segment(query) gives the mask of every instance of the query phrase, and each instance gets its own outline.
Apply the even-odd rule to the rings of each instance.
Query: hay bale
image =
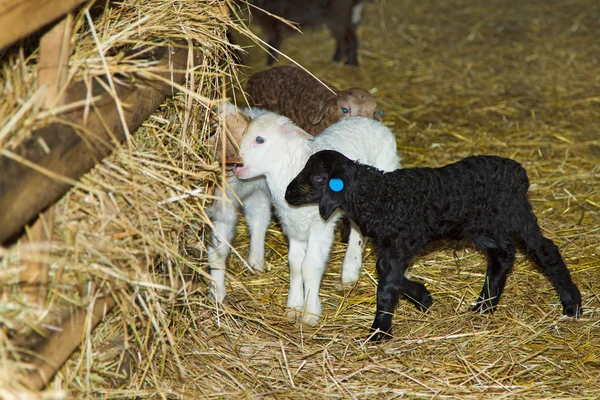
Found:
[[[21,393],[32,382],[20,382],[15,376],[26,376],[36,358],[35,350],[44,345],[44,335],[53,329],[59,329],[73,309],[91,310],[97,300],[97,291],[116,300],[119,306],[131,310],[131,317],[146,322],[160,314],[155,303],[164,295],[172,299],[182,285],[175,271],[187,266],[187,261],[172,268],[171,261],[181,257],[179,248],[170,241],[182,232],[206,223],[202,210],[209,196],[207,188],[217,180],[218,167],[212,165],[206,138],[214,130],[209,123],[211,100],[225,96],[225,90],[236,79],[237,67],[232,61],[232,48],[225,38],[226,28],[233,22],[218,3],[206,1],[193,3],[127,2],[91,8],[92,4],[86,5],[75,18],[74,52],[70,60],[70,79],[91,84],[109,72],[116,85],[133,78],[153,79],[164,71],[142,56],[168,44],[176,45],[183,39],[186,47],[195,48],[202,53],[199,59],[190,60],[187,82],[183,93],[169,102],[140,129],[137,137],[129,136],[124,146],[65,197],[57,207],[56,240],[51,244],[23,244],[2,250],[2,319],[4,328],[1,345],[7,381],[0,385],[8,393]],[[4,97],[16,101],[3,103],[2,115],[9,123],[0,134],[0,148],[3,156],[10,155],[28,139],[31,131],[56,121],[66,121],[61,113],[65,107],[57,107],[40,113],[40,92],[35,91],[38,51],[29,42],[10,48],[3,59]],[[50,266],[50,294],[41,307],[27,296],[20,281],[25,261],[34,259]],[[133,292],[135,288],[157,292],[138,304]],[[181,203],[165,200],[172,195],[180,198],[197,185],[191,199]],[[131,348],[130,339],[133,330],[122,334],[125,349]],[[129,109],[135,105],[116,102],[120,107]],[[154,237],[152,232],[165,234],[168,239]],[[167,270],[158,269],[166,259]],[[97,138],[90,136],[86,141],[93,143]],[[91,341],[88,327],[87,344]]]

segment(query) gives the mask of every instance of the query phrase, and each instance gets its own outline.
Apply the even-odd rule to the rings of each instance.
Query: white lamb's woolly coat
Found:
[[[400,159],[397,154],[395,138],[391,132],[384,125],[369,118],[359,117],[353,117],[338,121],[311,140],[299,135],[289,135],[285,136],[286,152],[275,152],[271,154],[274,159],[264,158],[263,162],[271,167],[269,172],[265,174],[268,186],[274,202],[275,210],[284,229],[285,234],[300,240],[308,240],[311,227],[327,224],[320,217],[317,206],[292,207],[285,201],[284,197],[287,186],[302,169],[311,155],[319,151],[328,149],[338,151],[351,159],[359,161],[364,164],[372,165],[384,171],[392,171],[400,167]],[[286,118],[273,114],[279,122],[292,123]],[[335,222],[342,215],[338,211],[328,222]],[[247,155],[242,146],[242,157],[246,166]]]
[[[295,176],[301,171],[309,157],[317,151],[329,149],[338,151],[350,158],[386,171],[392,171],[399,168],[400,159],[397,155],[395,137],[383,124],[366,117],[353,117],[340,120],[312,139],[287,118],[271,113],[265,113],[252,121],[242,139],[240,152],[244,165],[233,170],[240,179],[254,178],[265,175],[275,209],[290,244],[288,259],[290,268],[290,290],[288,298],[288,305],[292,316],[299,310],[304,310],[302,321],[313,326],[319,322],[321,311],[319,289],[333,240],[336,221],[342,214],[338,211],[326,222],[319,215],[318,206],[312,205],[291,208],[284,198],[286,188]],[[364,241],[357,228],[353,224],[343,265],[342,279],[343,283],[353,283],[358,279],[362,263],[362,245]],[[257,143],[257,136],[263,142]]]

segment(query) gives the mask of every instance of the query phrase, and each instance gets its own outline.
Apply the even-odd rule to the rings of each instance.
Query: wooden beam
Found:
[[[12,154],[3,149],[0,158],[0,227],[0,244],[15,238],[22,228],[42,211],[61,197],[72,185],[72,181],[78,179],[119,145],[125,135],[118,109],[112,96],[104,90],[105,86],[95,82],[90,88],[92,98],[98,97],[88,115],[84,106],[63,117],[69,121],[63,123],[55,122],[33,132],[32,137],[25,142]],[[171,95],[176,91],[171,84],[160,80],[146,80],[137,76],[135,83],[119,84],[116,90],[119,99],[124,108],[123,112],[129,132],[133,131],[161,105],[167,95]],[[176,49],[163,47],[154,51],[153,58],[160,60],[154,69],[156,75],[180,85],[184,82],[188,56],[188,48]],[[80,82],[70,85],[65,96],[65,104],[73,104],[89,97],[88,86]]]
[[[19,380],[31,390],[40,390],[44,388],[73,352],[80,346],[82,339],[87,331],[86,327],[88,320],[91,325],[89,331],[93,330],[105,317],[116,304],[113,297],[109,296],[96,299],[91,309],[74,309],[65,316],[61,322],[59,330],[45,329],[44,338],[40,345],[32,350],[30,354],[35,354],[34,358],[30,364],[31,371]]]
[[[0,0],[0,42],[0,50],[38,30],[51,22],[56,20],[74,9],[86,0]]]

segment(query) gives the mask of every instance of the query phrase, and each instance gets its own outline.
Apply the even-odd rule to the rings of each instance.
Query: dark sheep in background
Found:
[[[249,96],[249,105],[270,110],[291,119],[294,123],[312,135],[316,135],[335,122],[342,118],[353,116],[360,116],[369,117],[381,121],[381,113],[373,96],[366,89],[354,88],[339,91],[335,86],[325,83],[330,89],[326,87],[307,72],[302,69],[291,66],[278,66],[253,74],[247,84],[246,91]]]
[[[357,27],[361,19],[365,0],[305,0],[301,1],[295,0],[253,0],[252,4],[265,11],[295,23],[299,24],[300,29],[317,25],[326,24],[336,40],[336,48],[333,60],[337,62],[346,59],[346,64],[358,65],[358,46]],[[266,36],[267,43],[276,50],[280,49],[284,36],[295,30],[290,26],[260,10],[252,8],[252,16],[261,26]],[[275,60],[274,55],[267,59],[270,66]]]
[[[318,203],[322,218],[327,219],[338,207],[358,225],[363,235],[371,238],[379,258],[377,264],[379,279],[377,291],[377,312],[372,328],[372,339],[377,341],[390,336],[392,316],[403,288],[404,275],[414,255],[431,241],[442,239],[470,240],[487,254],[488,262],[485,283],[473,310],[481,312],[494,311],[505,285],[507,275],[514,265],[516,244],[520,243],[536,263],[542,268],[557,292],[563,307],[563,314],[577,318],[581,312],[581,295],[571,277],[557,246],[542,235],[527,196],[529,182],[525,169],[516,161],[495,156],[473,156],[440,168],[411,168],[385,173],[372,167],[354,162],[336,151],[321,151],[311,156],[303,170],[288,186],[285,197],[289,204],[297,206]],[[425,302],[428,296],[423,292],[422,296]]]

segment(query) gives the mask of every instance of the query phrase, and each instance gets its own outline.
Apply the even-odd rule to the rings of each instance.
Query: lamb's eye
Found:
[[[257,136],[255,140],[257,144],[258,143],[261,144],[265,142],[265,139],[259,136]]]
[[[349,113],[348,112],[348,109],[346,108],[342,108],[342,112],[345,114]]]
[[[315,175],[317,176],[313,176],[313,181],[318,184],[321,184],[325,182],[326,178],[324,176],[320,175]]]

